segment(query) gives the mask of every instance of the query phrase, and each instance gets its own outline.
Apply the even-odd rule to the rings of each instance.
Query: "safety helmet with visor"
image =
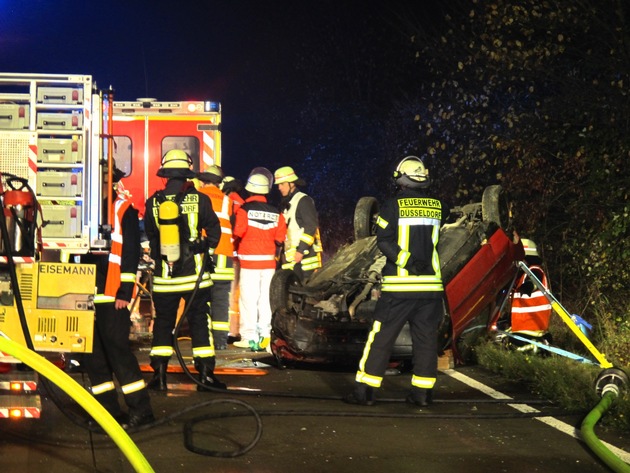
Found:
[[[193,162],[189,154],[182,150],[174,149],[169,151],[163,156],[160,169],[156,172],[159,177],[172,178],[170,177],[191,178],[196,177],[196,173],[192,170]]]
[[[257,194],[264,195],[268,194],[270,190],[270,182],[267,176],[260,174],[251,174],[249,177],[245,186],[245,190],[253,194]]]
[[[430,185],[429,170],[424,165],[421,159],[416,156],[408,156],[399,162],[393,176],[397,185],[413,189],[425,188]]]

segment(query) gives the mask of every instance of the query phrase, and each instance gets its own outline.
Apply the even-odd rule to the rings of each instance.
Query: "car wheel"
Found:
[[[290,286],[301,286],[301,282],[299,277],[292,269],[283,269],[275,272],[270,285],[270,302],[272,313],[282,310],[287,310],[290,306]]]
[[[482,218],[484,222],[491,222],[495,223],[505,230],[509,229],[511,223],[510,210],[507,196],[500,185],[487,186],[482,195]]]
[[[378,216],[379,206],[377,199],[373,197],[368,196],[360,198],[356,205],[354,215],[354,219],[353,223],[354,227],[354,239],[357,240],[375,235],[376,231],[376,220]]]

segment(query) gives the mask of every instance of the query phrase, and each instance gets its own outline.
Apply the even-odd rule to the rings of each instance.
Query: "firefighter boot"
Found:
[[[159,391],[165,391],[168,389],[166,379],[167,372],[169,359],[168,357],[151,357],[151,361],[150,364],[154,371],[154,374],[152,378],[147,384],[147,388],[152,390]]]
[[[429,406],[432,402],[432,389],[427,389],[413,387],[411,391],[406,398],[406,403],[413,404],[419,407],[425,407]]]
[[[199,380],[202,385],[197,385],[197,391],[205,392],[209,392],[215,390],[226,390],[227,388],[226,384],[218,380],[214,374],[213,369],[206,365],[202,365],[200,370]]]
[[[367,406],[373,406],[375,403],[375,399],[374,388],[363,383],[356,382],[353,392],[347,395],[343,399],[343,401],[350,404],[355,404]]]

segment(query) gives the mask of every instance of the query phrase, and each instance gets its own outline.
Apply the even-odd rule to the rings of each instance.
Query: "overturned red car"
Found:
[[[376,245],[375,224],[379,204],[373,197],[363,197],[357,204],[354,217],[355,242],[341,248],[322,268],[303,284],[292,270],[281,270],[276,273],[271,284],[270,297],[273,314],[272,325],[272,352],[280,364],[290,361],[319,363],[353,361],[359,360],[372,323],[372,315],[380,293],[379,286],[384,257]],[[518,270],[515,263],[525,257],[521,242],[515,243],[510,229],[507,199],[499,185],[486,188],[479,203],[469,204],[452,209],[448,220],[441,230],[438,248],[445,287],[445,300],[444,315],[439,332],[439,350],[452,349],[456,360],[462,363],[467,357],[468,348],[479,335],[487,333],[502,297],[508,297],[508,290]],[[410,359],[413,350],[408,325],[397,338],[392,354],[392,360]]]

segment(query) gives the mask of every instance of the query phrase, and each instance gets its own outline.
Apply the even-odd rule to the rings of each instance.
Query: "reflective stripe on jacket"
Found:
[[[377,221],[377,245],[387,259],[383,272],[382,291],[396,294],[401,297],[424,298],[442,297],[444,291],[441,274],[440,262],[437,250],[440,228],[448,214],[448,209],[440,200],[428,197],[419,191],[406,189],[384,203]]]
[[[152,259],[157,262],[153,280],[153,292],[184,292],[193,290],[199,274],[203,273],[199,288],[211,287],[212,283],[209,272],[202,265],[204,259],[202,253],[193,253],[191,244],[205,232],[208,247],[211,254],[221,238],[221,230],[220,223],[207,196],[197,191],[190,182],[178,182],[174,179],[170,179],[163,193],[166,199],[177,202],[177,197],[182,193],[179,206],[183,222],[180,226],[180,244],[181,254],[180,259],[173,264],[171,274],[167,262],[163,260],[160,250],[160,242],[158,212],[160,201],[158,192],[148,199],[146,204],[145,225],[146,232],[150,242]]]
[[[108,262],[108,267],[104,295],[115,299],[116,295],[121,283],[128,282],[135,284],[136,276],[135,272],[131,273],[129,272],[121,273],[121,264],[123,253],[123,241],[122,220],[125,213],[130,206],[131,202],[123,198],[118,197],[114,203],[114,223],[111,235],[111,247]]]
[[[303,254],[303,258],[301,262],[301,266],[304,271],[309,271],[322,267],[322,261],[321,254],[323,251],[316,212],[312,199],[303,192],[297,191],[291,197],[289,201],[288,206],[283,212],[284,217],[287,224],[287,235],[284,246],[284,254],[285,264],[281,265],[285,269],[291,269],[294,265],[295,253],[299,252]]]
[[[248,269],[276,269],[276,247],[284,241],[286,234],[286,223],[284,218],[277,208],[267,203],[265,195],[254,195],[249,197],[237,212],[234,228],[234,235],[238,242],[237,247],[237,253],[241,268]]]

